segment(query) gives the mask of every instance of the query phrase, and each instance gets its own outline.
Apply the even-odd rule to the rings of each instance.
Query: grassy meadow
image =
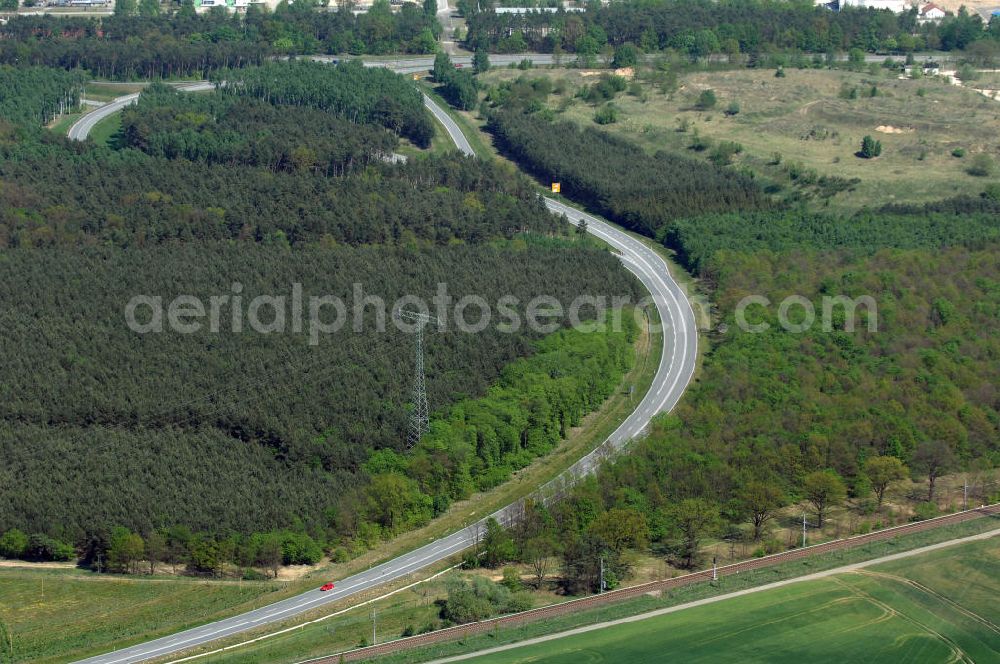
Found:
[[[15,662],[64,662],[111,648],[113,644],[144,640],[223,617],[237,608],[248,610],[272,601],[272,595],[285,585],[271,582],[245,583],[162,578],[127,578],[70,570],[12,568],[0,568],[0,618],[10,632]]]
[[[821,200],[832,209],[851,210],[897,202],[922,202],[944,199],[961,193],[978,194],[992,178],[973,177],[966,172],[975,153],[985,152],[1000,162],[1000,103],[937,78],[899,79],[897,73],[881,68],[861,72],[787,68],[783,77],[776,77],[774,69],[741,69],[697,72],[680,75],[673,90],[642,80],[612,101],[618,112],[617,122],[601,127],[606,131],[625,135],[653,151],[663,149],[708,157],[716,144],[727,140],[743,147],[732,163],[750,169],[790,191],[797,186],[809,191],[809,181],[824,176],[861,179],[852,189]],[[599,79],[600,71],[561,69],[512,70],[496,69],[481,77],[489,85],[520,77],[550,77],[559,93],[549,96],[548,103],[556,117],[595,127],[594,116],[603,103],[590,104],[576,94]],[[856,155],[866,134],[881,142],[884,150],[879,158],[865,160]],[[712,89],[718,101],[709,109],[698,108],[699,95]],[[965,152],[963,157],[952,156],[956,150]],[[701,141],[703,150],[691,149]]]

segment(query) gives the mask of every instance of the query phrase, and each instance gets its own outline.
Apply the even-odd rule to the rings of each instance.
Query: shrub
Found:
[[[912,521],[918,521],[933,518],[939,515],[939,511],[936,504],[932,502],[921,502],[915,506]]]
[[[785,548],[778,539],[772,537],[766,539],[761,542],[759,547],[753,553],[754,557],[762,557],[781,552]]]
[[[741,108],[738,102],[734,100],[735,101],[730,102],[725,111],[726,116],[734,116],[740,113]]]
[[[702,110],[706,110],[714,107],[718,101],[713,89],[707,89],[700,94],[697,102],[696,107]]]
[[[960,147],[953,149],[951,153],[953,157],[958,158],[963,158],[966,153],[964,148]]]
[[[600,125],[605,125],[617,122],[618,116],[618,110],[614,105],[609,103],[597,111],[594,116],[594,121]]]
[[[692,140],[688,147],[695,152],[702,152],[708,149],[711,145],[710,139],[702,137],[696,132],[693,135]]]
[[[32,534],[29,538],[22,557],[27,560],[36,561],[67,561],[72,559],[74,555],[73,548],[69,545],[50,538],[43,534]]]
[[[512,567],[504,567],[502,571],[502,579],[500,583],[511,591],[515,592],[522,589],[522,584],[520,574],[516,568]]]
[[[721,166],[730,164],[734,155],[741,153],[744,147],[738,143],[727,141],[721,141],[710,156],[710,159],[717,165]]]
[[[286,565],[296,565],[301,564],[312,565],[318,563],[322,557],[322,549],[309,535],[305,534],[287,532],[282,535],[282,562]]]
[[[28,538],[26,534],[17,529],[11,529],[4,533],[0,540],[0,556],[7,558],[20,558],[24,555],[28,545]]]
[[[616,68],[633,67],[638,63],[639,53],[638,49],[629,42],[618,47],[615,51],[612,66]]]
[[[625,90],[628,86],[627,80],[623,76],[605,74],[596,82],[586,90],[584,97],[587,101],[594,104],[613,99],[619,93]]]
[[[988,177],[994,172],[995,166],[991,157],[984,153],[979,153],[974,158],[967,171],[968,174],[977,177]]]
[[[444,620],[457,624],[462,624],[479,621],[500,613],[508,613],[524,610],[526,603],[523,597],[512,593],[504,586],[482,577],[476,577],[470,580],[462,579],[453,579],[448,586],[448,598],[442,603],[441,616]]]
[[[880,141],[873,139],[870,135],[866,135],[863,139],[859,156],[866,159],[874,158],[880,156],[882,149]]]
[[[956,73],[957,78],[963,81],[971,81],[979,78],[979,73],[975,68],[968,64],[963,64]]]
[[[479,560],[475,552],[470,550],[463,553],[461,567],[467,570],[475,569],[479,567]]]

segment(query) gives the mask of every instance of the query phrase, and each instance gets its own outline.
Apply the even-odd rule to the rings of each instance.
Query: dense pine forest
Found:
[[[308,320],[300,333],[233,334],[228,326],[191,335],[172,333],[138,335],[126,326],[121,309],[136,293],[155,293],[168,302],[178,295],[232,294],[236,282],[246,304],[259,294],[291,295],[292,283],[300,283],[305,296],[335,295],[352,304],[354,283],[392,303],[406,293],[430,299],[443,282],[455,298],[474,293],[492,302],[509,293],[524,304],[542,291],[564,300],[582,292],[631,292],[631,282],[607,253],[564,246],[466,246],[424,251],[373,247],[305,248],[292,251],[278,247],[199,243],[163,248],[10,250],[3,264],[6,311],[3,457],[7,459],[1,522],[27,530],[47,530],[70,541],[100,525],[123,525],[144,532],[159,526],[186,525],[196,530],[249,532],[301,522],[326,539],[327,511],[340,506],[343,520],[356,518],[342,503],[371,450],[404,448],[414,339],[391,325],[377,332],[374,306],[367,308],[363,332],[355,333],[350,325],[310,346]],[[484,394],[511,361],[532,351],[532,333],[501,333],[494,325],[475,335],[454,329],[427,334],[428,389],[434,412],[443,412],[458,400]],[[573,373],[586,365],[569,357],[562,365]],[[589,408],[573,405],[573,419]]]
[[[32,67],[16,68],[8,66],[0,66],[0,117],[17,123],[42,124],[47,123],[60,113],[75,109],[79,103],[84,76],[82,71],[64,71],[43,67]]]
[[[527,231],[545,233],[559,227],[546,213],[529,183],[501,165],[451,155],[400,165],[384,163],[401,133],[428,142],[433,128],[419,95],[403,78],[381,69],[367,69],[357,64],[276,63],[243,72],[248,78],[225,85],[226,95],[193,99],[156,85],[123,117],[122,150],[90,149],[25,125],[13,125],[0,139],[0,167],[6,205],[0,211],[0,247],[110,243],[120,246],[145,246],[176,241],[234,239],[293,245],[314,243],[442,245],[455,241],[477,242]],[[41,104],[34,93],[17,97],[16,105],[27,118]]]
[[[571,198],[586,204],[632,230],[652,236],[672,220],[682,216],[739,209],[746,210],[769,207],[770,203],[762,188],[750,177],[686,157],[664,152],[650,156],[636,144],[593,128],[581,129],[571,122],[553,122],[539,113],[527,114],[519,111],[500,110],[491,112],[488,125],[499,148],[530,172],[544,180],[561,183],[563,192]]]
[[[123,111],[121,136],[124,145],[157,157],[174,158],[232,166],[252,166],[276,173],[316,172],[326,176],[339,175],[388,160],[399,143],[398,137],[388,130],[373,124],[357,124],[325,112],[308,108],[280,106],[252,99],[243,100],[212,95],[189,95],[162,84],[156,84],[143,92],[140,107],[129,107]]]
[[[321,11],[309,0],[280,4],[274,13],[264,13],[254,6],[243,15],[232,14],[222,9],[197,15],[189,0],[174,14],[139,15],[134,3],[124,2],[113,16],[98,19],[47,15],[16,16],[0,28],[0,63],[86,69],[97,77],[123,80],[180,77],[204,77],[213,70],[259,64],[274,56],[305,54],[341,54],[432,53],[440,27],[434,15],[411,3],[404,4],[399,12],[392,12],[388,0],[377,0],[369,12],[355,16],[348,7],[341,11]]]
[[[225,70],[216,73],[213,77],[220,82],[223,94],[261,99],[274,104],[316,108],[347,119],[355,123],[374,122],[411,139],[420,147],[427,147],[434,131],[431,121],[424,109],[421,93],[406,79],[383,68],[365,68],[358,60],[339,64],[335,67],[312,62],[273,63],[237,71]]]
[[[458,4],[466,17],[468,28],[465,43],[470,50],[482,49],[506,53],[533,51],[576,55],[589,60],[607,46],[618,47],[629,44],[651,54],[667,48],[697,59],[717,54],[734,55],[789,51],[813,53],[846,52],[854,48],[869,52],[910,52],[920,50],[961,50],[982,39],[1000,40],[1000,19],[994,18],[987,27],[976,13],[965,11],[941,21],[918,24],[916,8],[898,15],[888,10],[846,7],[836,12],[810,2],[789,2],[782,0],[730,0],[722,3],[709,0],[657,0],[653,2],[616,2],[589,7],[585,13],[568,12],[513,14],[496,12],[480,3],[463,0]]]
[[[602,402],[630,364],[633,332],[547,337],[531,328],[429,331],[425,344],[433,435],[414,452],[404,450],[414,341],[362,300],[377,295],[389,307],[404,294],[430,300],[444,283],[452,300],[475,294],[495,306],[503,295],[521,317],[531,299],[543,293],[567,304],[579,294],[638,297],[638,285],[612,255],[581,240],[541,206],[530,183],[507,166],[448,155],[388,164],[387,158],[410,127],[432,127],[417,93],[399,76],[354,65],[327,67],[290,62],[246,70],[222,94],[184,95],[153,85],[125,115],[115,149],[66,141],[38,128],[31,111],[47,102],[28,91],[14,99],[2,139],[0,253],[3,289],[5,406],[0,414],[0,533],[0,554],[43,559],[64,558],[73,546],[88,564],[137,540],[163,544],[176,561],[208,574],[231,562],[266,566],[267,561],[315,562],[322,547],[346,556],[432,517],[472,491],[492,486],[551,447],[581,416]],[[299,287],[307,307],[311,297],[335,296],[362,313],[336,332],[313,335],[309,321],[269,335],[248,330],[246,305],[260,295],[292,298]],[[160,296],[165,306],[179,296],[233,298],[221,328],[136,334],[122,313],[135,295]],[[474,427],[493,443],[477,442],[457,433]]]
[[[981,199],[971,199],[961,204],[967,211],[963,213],[936,211],[941,205],[924,208],[863,211],[847,218],[803,210],[720,214],[680,219],[661,230],[661,237],[666,245],[676,250],[679,260],[692,271],[701,272],[718,267],[717,263],[710,265],[712,255],[723,249],[748,252],[769,251],[783,252],[793,248],[848,248],[865,251],[886,247],[903,248],[932,248],[945,245],[988,246],[1000,240],[1000,201],[985,197]]]

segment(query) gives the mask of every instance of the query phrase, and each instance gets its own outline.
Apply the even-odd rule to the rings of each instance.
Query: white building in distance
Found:
[[[906,0],[840,0],[840,8],[849,6],[851,7],[868,8],[889,10],[898,14],[908,11],[913,3]]]

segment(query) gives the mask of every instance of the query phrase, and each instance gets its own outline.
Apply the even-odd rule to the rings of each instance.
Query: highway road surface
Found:
[[[547,197],[544,204],[554,213],[566,216],[570,224],[586,219],[588,231],[609,244],[620,253],[623,263],[648,289],[663,325],[663,352],[652,385],[636,408],[604,443],[536,492],[535,497],[545,502],[556,499],[565,488],[592,471],[605,459],[621,449],[644,430],[655,415],[672,409],[682,395],[694,372],[697,346],[697,332],[694,313],[683,291],[672,278],[665,262],[643,243],[609,224]],[[129,664],[162,657],[272,623],[276,623],[401,578],[460,552],[473,544],[485,528],[486,518],[464,529],[360,573],[336,581],[336,587],[327,593],[316,589],[255,610],[165,637],[84,660],[80,664]],[[459,149],[466,154],[473,155],[471,146],[451,118],[428,97],[424,103],[443,124]],[[517,518],[523,504],[519,501],[490,515],[505,526]]]
[[[66,136],[72,140],[85,140],[94,127],[102,120],[109,116],[122,110],[127,106],[136,103],[140,93],[135,93],[119,97],[108,103],[83,116],[69,128]],[[177,89],[190,92],[209,90],[214,89],[214,84],[204,81],[176,85]]]

